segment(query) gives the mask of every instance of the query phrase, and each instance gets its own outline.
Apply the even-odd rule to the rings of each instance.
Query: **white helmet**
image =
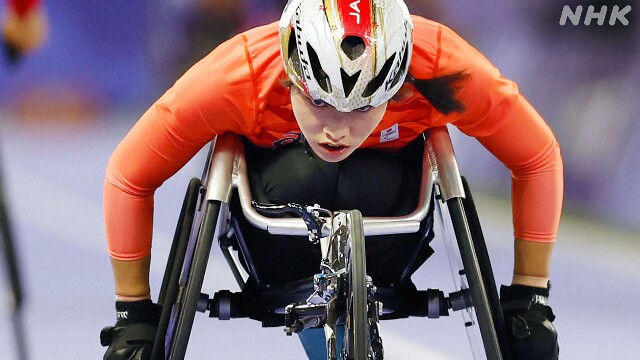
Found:
[[[372,106],[378,106],[392,98],[402,85],[407,74],[412,52],[412,22],[407,8],[402,0],[289,0],[280,19],[280,31],[281,51],[286,71],[292,83],[314,101],[324,101],[343,113]]]

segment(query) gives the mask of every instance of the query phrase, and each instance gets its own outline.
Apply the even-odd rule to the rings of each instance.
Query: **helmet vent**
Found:
[[[309,57],[311,69],[316,80],[322,89],[327,93],[331,93],[331,86],[329,77],[323,69],[320,63],[319,58],[316,52],[308,42],[307,45],[307,49]]]
[[[349,76],[342,68],[341,70],[341,75],[344,88],[345,96],[346,97],[348,97],[352,91],[355,86],[362,71],[361,70],[356,73],[352,76]]]
[[[362,37],[350,35],[344,38],[341,43],[341,48],[347,57],[352,61],[360,57],[364,53],[365,49],[365,43]]]
[[[290,65],[292,66],[297,76],[303,76],[302,72],[302,68],[297,48],[297,43],[295,39],[295,30],[293,30],[290,35],[288,43],[288,57]]]
[[[393,80],[390,86],[391,88],[395,86],[401,79],[404,79],[407,67],[408,51],[408,46],[406,46],[405,49],[400,67],[401,71],[398,71]]]
[[[383,84],[391,68],[395,58],[395,54],[393,54],[385,63],[380,71],[367,85],[362,95],[364,97],[369,97],[375,93]]]

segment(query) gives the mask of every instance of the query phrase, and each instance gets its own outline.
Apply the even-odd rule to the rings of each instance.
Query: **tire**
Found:
[[[190,182],[185,196],[168,258],[158,299],[158,304],[163,306],[160,318],[151,359],[156,360],[161,360],[165,358],[165,337],[172,309],[177,300],[179,289],[179,278],[183,265],[187,249],[189,238],[193,224],[198,197],[201,187],[200,179],[194,178]]]
[[[467,217],[473,242],[480,268],[489,302],[489,306],[496,331],[503,359],[508,360],[512,359],[508,342],[505,322],[489,255],[477,212],[470,189],[466,178],[462,177],[462,180],[466,196],[463,202]]]
[[[447,201],[447,205],[461,257],[465,276],[469,285],[469,291],[473,308],[474,308],[487,359],[492,360],[503,360],[502,353],[497,336],[496,327],[492,313],[491,307],[490,296],[487,292],[488,285],[485,283],[489,279],[484,279],[479,261],[474,244],[475,242],[473,238],[468,218],[468,212],[465,208],[463,198],[453,198]]]
[[[172,316],[167,333],[166,346],[171,346],[167,360],[180,360],[184,359],[195,315],[209,257],[213,242],[222,203],[218,201],[210,201],[206,203],[201,225],[194,245],[190,245],[192,252],[188,251],[185,259],[183,273],[180,280],[183,296],[177,300],[172,311]]]
[[[347,296],[348,296],[346,329],[345,335],[348,354],[346,359],[355,360],[367,360],[371,344],[369,323],[368,318],[368,297],[366,271],[366,257],[362,215],[359,210],[352,210],[349,214],[349,235],[347,241],[346,269],[347,271]]]

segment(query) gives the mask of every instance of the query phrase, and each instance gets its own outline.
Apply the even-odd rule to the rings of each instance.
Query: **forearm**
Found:
[[[549,278],[551,258],[557,234],[558,225],[562,207],[562,162],[556,145],[547,152],[535,166],[528,164],[518,171],[513,171],[512,187],[513,215],[515,235],[514,250],[514,267],[512,283],[523,285],[546,288]]]
[[[512,192],[514,229],[515,231],[513,284],[517,284],[537,287],[546,288],[549,278],[551,257],[557,236],[558,225],[562,208],[563,179],[562,162],[557,143],[546,150],[537,160],[520,167],[514,167],[512,171]]]
[[[136,300],[140,298],[146,298],[150,296],[149,274],[150,262],[150,255],[138,260],[118,260],[111,258],[111,263],[114,277],[115,287],[115,294],[119,297],[127,297]]]
[[[142,117],[118,146],[112,155],[106,170],[104,186],[104,209],[106,238],[113,271],[116,295],[137,297],[150,295],[150,288],[148,279],[153,228],[154,194],[157,188],[187,162],[203,145],[205,138],[198,142],[185,142],[189,137],[189,129],[196,128],[192,131],[198,134],[205,133],[200,128],[169,119],[171,112],[154,104]]]
[[[563,195],[563,173],[560,149],[550,129],[525,101],[521,99],[519,110],[514,115],[521,115],[490,137],[479,138],[480,142],[508,167],[512,173],[512,201],[513,221],[515,234],[513,283],[539,287],[546,287],[549,275],[551,256],[556,238],[562,209]]]
[[[515,239],[514,250],[514,268],[512,284],[524,285],[538,287],[546,287],[549,279],[551,259],[554,243],[544,242],[546,243],[527,241],[528,240]]]

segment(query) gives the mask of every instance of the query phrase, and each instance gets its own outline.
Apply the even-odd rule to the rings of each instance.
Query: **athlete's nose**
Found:
[[[323,131],[325,135],[328,139],[329,140],[333,142],[338,142],[343,139],[346,138],[349,132],[349,128],[348,127],[344,127],[336,128],[324,127]]]

